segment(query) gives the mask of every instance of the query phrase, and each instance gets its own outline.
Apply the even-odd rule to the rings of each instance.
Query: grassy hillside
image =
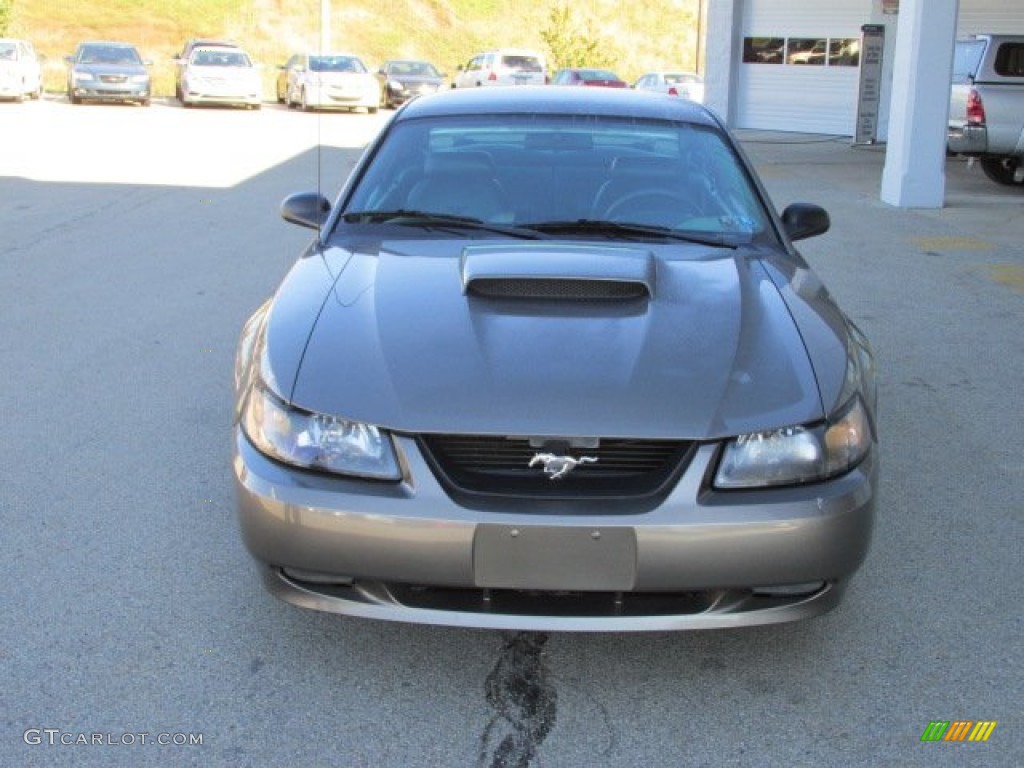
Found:
[[[135,43],[152,62],[156,95],[169,95],[173,90],[172,57],[185,39],[195,36],[227,37],[236,40],[264,65],[268,96],[277,67],[291,52],[317,47],[320,37],[320,0],[15,0],[10,35],[30,39],[46,57],[46,89],[63,91],[65,71],[63,59],[83,39],[115,39]],[[331,47],[360,54],[371,68],[390,57],[427,58],[449,73],[477,51],[498,46],[523,46],[545,50],[542,34],[557,0],[333,0]],[[611,0],[592,0],[585,5],[575,0],[569,3],[577,30],[599,39],[621,77],[630,80],[649,68],[695,68],[697,0],[640,0],[632,4]]]

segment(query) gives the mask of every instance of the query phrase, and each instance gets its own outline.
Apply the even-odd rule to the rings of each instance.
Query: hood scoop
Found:
[[[461,274],[464,294],[486,298],[510,298],[576,301],[624,301],[653,297],[655,285],[655,260],[650,251],[632,248],[559,245],[531,243],[518,245],[488,246],[469,246],[462,251]]]

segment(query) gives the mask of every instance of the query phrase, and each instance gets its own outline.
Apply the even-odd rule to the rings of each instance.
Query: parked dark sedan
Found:
[[[391,60],[383,63],[376,74],[380,84],[381,106],[387,108],[393,108],[416,96],[435,93],[443,86],[446,75],[438,71],[434,65],[426,61],[410,60]]]
[[[106,101],[135,102],[149,107],[151,96],[151,78],[147,67],[150,62],[143,60],[135,46],[120,42],[94,41],[81,43],[72,56],[68,56],[67,93],[72,104],[79,104],[85,101]]]
[[[817,205],[794,203],[778,216],[741,150],[712,112],[691,101],[627,90],[528,87],[456,90],[417,99],[404,107],[365,151],[333,205],[316,192],[295,194],[282,203],[283,217],[318,232],[276,292],[244,325],[237,355],[234,466],[241,533],[273,593],[297,605],[355,616],[503,629],[623,631],[731,627],[789,621],[819,614],[835,606],[869,547],[877,479],[874,362],[867,342],[791,243],[827,231],[829,216]]]

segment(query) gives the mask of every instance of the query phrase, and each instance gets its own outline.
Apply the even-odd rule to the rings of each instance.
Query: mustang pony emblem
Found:
[[[565,455],[557,455],[550,453],[536,453],[530,461],[528,466],[533,467],[539,464],[543,464],[543,470],[545,474],[550,476],[551,481],[562,478],[581,464],[598,462],[597,457],[583,456],[576,458]]]

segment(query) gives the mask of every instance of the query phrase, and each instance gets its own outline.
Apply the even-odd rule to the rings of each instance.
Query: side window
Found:
[[[1024,77],[1024,43],[1004,43],[999,46],[994,64],[995,71],[998,75],[1006,77]]]

